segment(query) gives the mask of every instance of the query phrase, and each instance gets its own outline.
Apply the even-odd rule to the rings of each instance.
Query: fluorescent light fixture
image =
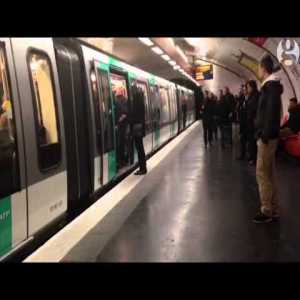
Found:
[[[162,55],[164,53],[159,47],[155,46],[151,48],[152,51],[159,55]]]
[[[180,69],[180,66],[176,65],[172,67],[175,69],[173,70],[177,70]]]
[[[154,44],[151,40],[150,38],[138,38],[141,42],[148,46],[153,46]]]
[[[173,66],[177,64],[176,63],[174,60],[170,60],[169,63],[169,64]]]
[[[170,57],[166,54],[160,56],[165,60],[168,61],[170,60]]]

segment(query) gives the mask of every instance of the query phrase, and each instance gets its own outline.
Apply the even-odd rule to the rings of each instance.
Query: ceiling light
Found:
[[[170,60],[169,63],[169,64],[173,66],[177,64],[176,63],[174,60]]]
[[[155,46],[151,48],[152,51],[159,55],[162,55],[164,53],[159,47]]]
[[[168,61],[170,60],[170,57],[166,54],[160,56],[165,60]]]
[[[180,69],[180,66],[176,65],[172,67],[175,69],[173,70],[177,70]]]
[[[154,44],[151,40],[150,38],[138,38],[141,42],[148,46],[153,46]]]

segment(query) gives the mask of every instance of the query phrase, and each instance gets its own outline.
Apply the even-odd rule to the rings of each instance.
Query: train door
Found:
[[[97,138],[97,147],[100,160],[100,166],[99,170],[100,174],[100,184],[105,185],[115,176],[117,172],[114,127],[114,118],[111,92],[109,80],[109,69],[107,65],[94,61],[94,66],[93,73],[91,76],[93,86],[95,115]]]
[[[52,38],[13,38],[12,41],[16,70],[17,79],[19,90],[22,115],[24,122],[24,136],[25,152],[28,206],[28,234],[32,235],[46,225],[64,213],[67,208],[67,183],[64,130],[60,91],[53,44]]]
[[[170,136],[170,107],[168,94],[168,90],[165,86],[160,86],[159,90],[160,94],[161,104],[161,116],[160,123],[161,121],[160,128],[160,143],[162,144],[168,140],[169,140]]]
[[[17,85],[16,81],[11,48],[10,39],[6,38],[0,38],[0,260],[14,248],[27,238],[27,207],[26,190],[24,149],[22,129],[22,120],[19,102],[19,95],[17,91]]]
[[[174,88],[173,86],[170,86],[169,91],[170,106],[171,118],[171,137],[175,136],[178,130],[177,117],[177,108],[176,97],[175,93]]]
[[[144,95],[145,115],[145,136],[143,140],[144,145],[145,149],[145,153],[148,154],[152,151],[153,145],[152,129],[151,114],[151,108],[148,87],[147,83],[142,81],[136,81],[136,86],[142,90]]]
[[[120,173],[124,172],[133,162],[134,157],[133,154],[133,142],[131,130],[130,125],[130,119],[131,105],[129,93],[129,86],[128,77],[126,73],[110,68],[110,79],[115,110],[114,111],[116,134],[116,152],[117,172]]]
[[[182,113],[181,98],[181,94],[182,92],[180,87],[177,87],[176,92],[176,98],[178,114],[178,132],[179,134],[182,130],[183,125],[182,118]]]

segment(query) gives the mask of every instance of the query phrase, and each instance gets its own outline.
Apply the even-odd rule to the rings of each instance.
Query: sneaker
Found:
[[[253,222],[256,223],[268,223],[272,221],[273,220],[272,217],[270,217],[260,212],[261,213],[259,213],[253,218]]]

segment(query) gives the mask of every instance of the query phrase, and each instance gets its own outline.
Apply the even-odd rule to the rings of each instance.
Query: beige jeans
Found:
[[[269,216],[275,215],[279,214],[279,206],[278,191],[276,174],[275,163],[275,154],[279,140],[275,139],[270,141],[269,139],[268,144],[264,144],[260,139],[257,143],[258,147],[257,159],[256,176],[259,190],[261,206],[261,212]]]

